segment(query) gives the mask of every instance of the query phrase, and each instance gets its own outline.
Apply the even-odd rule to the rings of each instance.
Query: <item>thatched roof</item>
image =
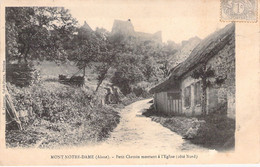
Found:
[[[148,92],[152,93],[156,93],[161,92],[172,89],[173,90],[178,90],[180,85],[180,82],[179,81],[175,79],[170,77],[169,79],[168,79],[156,86],[149,90],[151,91]]]
[[[152,93],[162,92],[167,90],[172,89],[174,90],[179,89],[180,84],[178,80],[176,79],[174,75],[171,75],[168,79],[164,81],[152,88],[151,88],[149,92]],[[181,65],[180,64],[178,65],[171,70],[172,71],[176,68],[177,68]]]
[[[193,50],[188,58],[183,62],[181,64],[178,68],[175,68],[172,72],[172,74],[178,77],[180,77],[190,71],[194,69],[198,64],[202,64],[207,62],[210,59],[215,56],[218,52],[224,48],[227,43],[229,43],[235,33],[234,34],[235,28],[235,24],[231,23],[222,29],[210,35],[200,42]]]
[[[173,84],[175,83],[179,83],[181,78],[187,73],[193,70],[200,65],[206,63],[213,57],[221,50],[225,47],[226,44],[230,43],[230,42],[235,34],[235,25],[236,24],[232,23],[226,26],[222,29],[217,31],[212,34],[211,34],[199,43],[193,50],[188,58],[178,66],[171,70],[172,72],[171,77],[170,75],[169,79],[158,85],[150,90],[150,93],[155,93],[168,90],[174,88],[172,87],[177,87]]]

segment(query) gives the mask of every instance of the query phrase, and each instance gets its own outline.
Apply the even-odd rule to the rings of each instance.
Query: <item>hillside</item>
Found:
[[[168,60],[171,67],[171,68],[175,68],[174,67],[182,62],[187,59],[194,48],[200,43],[201,39],[197,37],[193,37],[188,40],[184,41],[182,41],[182,43],[178,51],[173,55],[172,54]]]
[[[44,81],[48,81],[43,83],[46,85],[46,84],[50,84],[50,80],[53,87],[53,82],[56,82],[56,84],[60,84],[56,81],[58,81],[59,75],[65,75],[68,77],[70,77],[74,75],[82,75],[82,71],[79,71],[77,67],[72,62],[58,65],[54,62],[47,61],[43,61],[42,63],[35,66],[35,67],[40,73],[41,79]],[[94,70],[93,67],[87,67],[86,70],[85,83],[85,87],[89,88],[87,89],[95,90],[97,85],[97,76],[98,76]],[[100,88],[102,89],[102,88],[106,87],[111,84],[108,77],[103,83]],[[110,70],[108,75],[112,75],[110,74],[114,72]]]
[[[14,105],[8,113],[17,113],[17,122],[6,121],[6,139],[7,147],[45,147],[49,148],[70,145],[84,145],[106,139],[119,122],[118,108],[139,99],[151,96],[148,91],[151,86],[164,78],[169,70],[163,66],[167,63],[168,56],[173,54],[182,47],[174,42],[162,43],[162,32],[149,33],[136,31],[130,19],[126,21],[115,20],[111,33],[103,28],[92,30],[86,21],[81,27],[74,18],[62,17],[57,21],[57,25],[53,25],[53,22],[47,22],[46,25],[38,25],[43,19],[56,20],[57,8],[29,8],[8,8],[7,34],[13,38],[7,38],[8,47],[6,54],[7,88]],[[70,16],[67,10],[61,10],[64,16]],[[7,119],[12,120],[12,114],[7,114]],[[36,18],[35,22],[31,22],[30,18]],[[31,17],[26,17],[22,15],[27,14]],[[189,46],[189,40],[185,45]]]

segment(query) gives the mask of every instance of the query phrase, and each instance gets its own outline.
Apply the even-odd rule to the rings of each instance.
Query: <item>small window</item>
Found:
[[[191,87],[189,86],[185,88],[184,91],[184,106],[186,107],[190,107],[191,103]]]
[[[195,98],[194,99],[195,105],[200,105],[201,103],[201,82],[200,81],[196,83],[195,82],[194,89],[194,96]]]

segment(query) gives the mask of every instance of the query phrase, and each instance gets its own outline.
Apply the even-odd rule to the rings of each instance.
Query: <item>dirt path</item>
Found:
[[[130,105],[125,107],[121,112],[121,119],[120,123],[116,129],[112,132],[110,138],[103,143],[102,146],[108,146],[112,148],[116,148],[147,149],[152,149],[158,151],[166,151],[166,152],[190,150],[193,151],[207,151],[207,149],[198,146],[190,143],[177,134],[168,129],[164,127],[158,123],[151,121],[151,119],[144,116],[142,116],[142,111],[150,107],[151,103],[148,103],[151,99],[144,100],[138,101]]]

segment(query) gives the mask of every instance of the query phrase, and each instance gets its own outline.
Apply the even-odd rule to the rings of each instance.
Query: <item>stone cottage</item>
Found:
[[[235,118],[235,24],[232,23],[210,35],[200,42],[192,51],[188,58],[171,70],[171,76],[165,81],[151,89],[150,92],[154,94],[154,105],[157,111],[173,115],[182,115],[193,116],[202,114],[202,90],[203,85],[208,85],[204,87],[206,97],[204,103],[206,106],[206,114],[213,112],[220,112],[227,115],[230,118]],[[203,69],[210,69],[215,74],[207,78],[207,82],[202,83],[202,79],[194,77],[194,72]]]

